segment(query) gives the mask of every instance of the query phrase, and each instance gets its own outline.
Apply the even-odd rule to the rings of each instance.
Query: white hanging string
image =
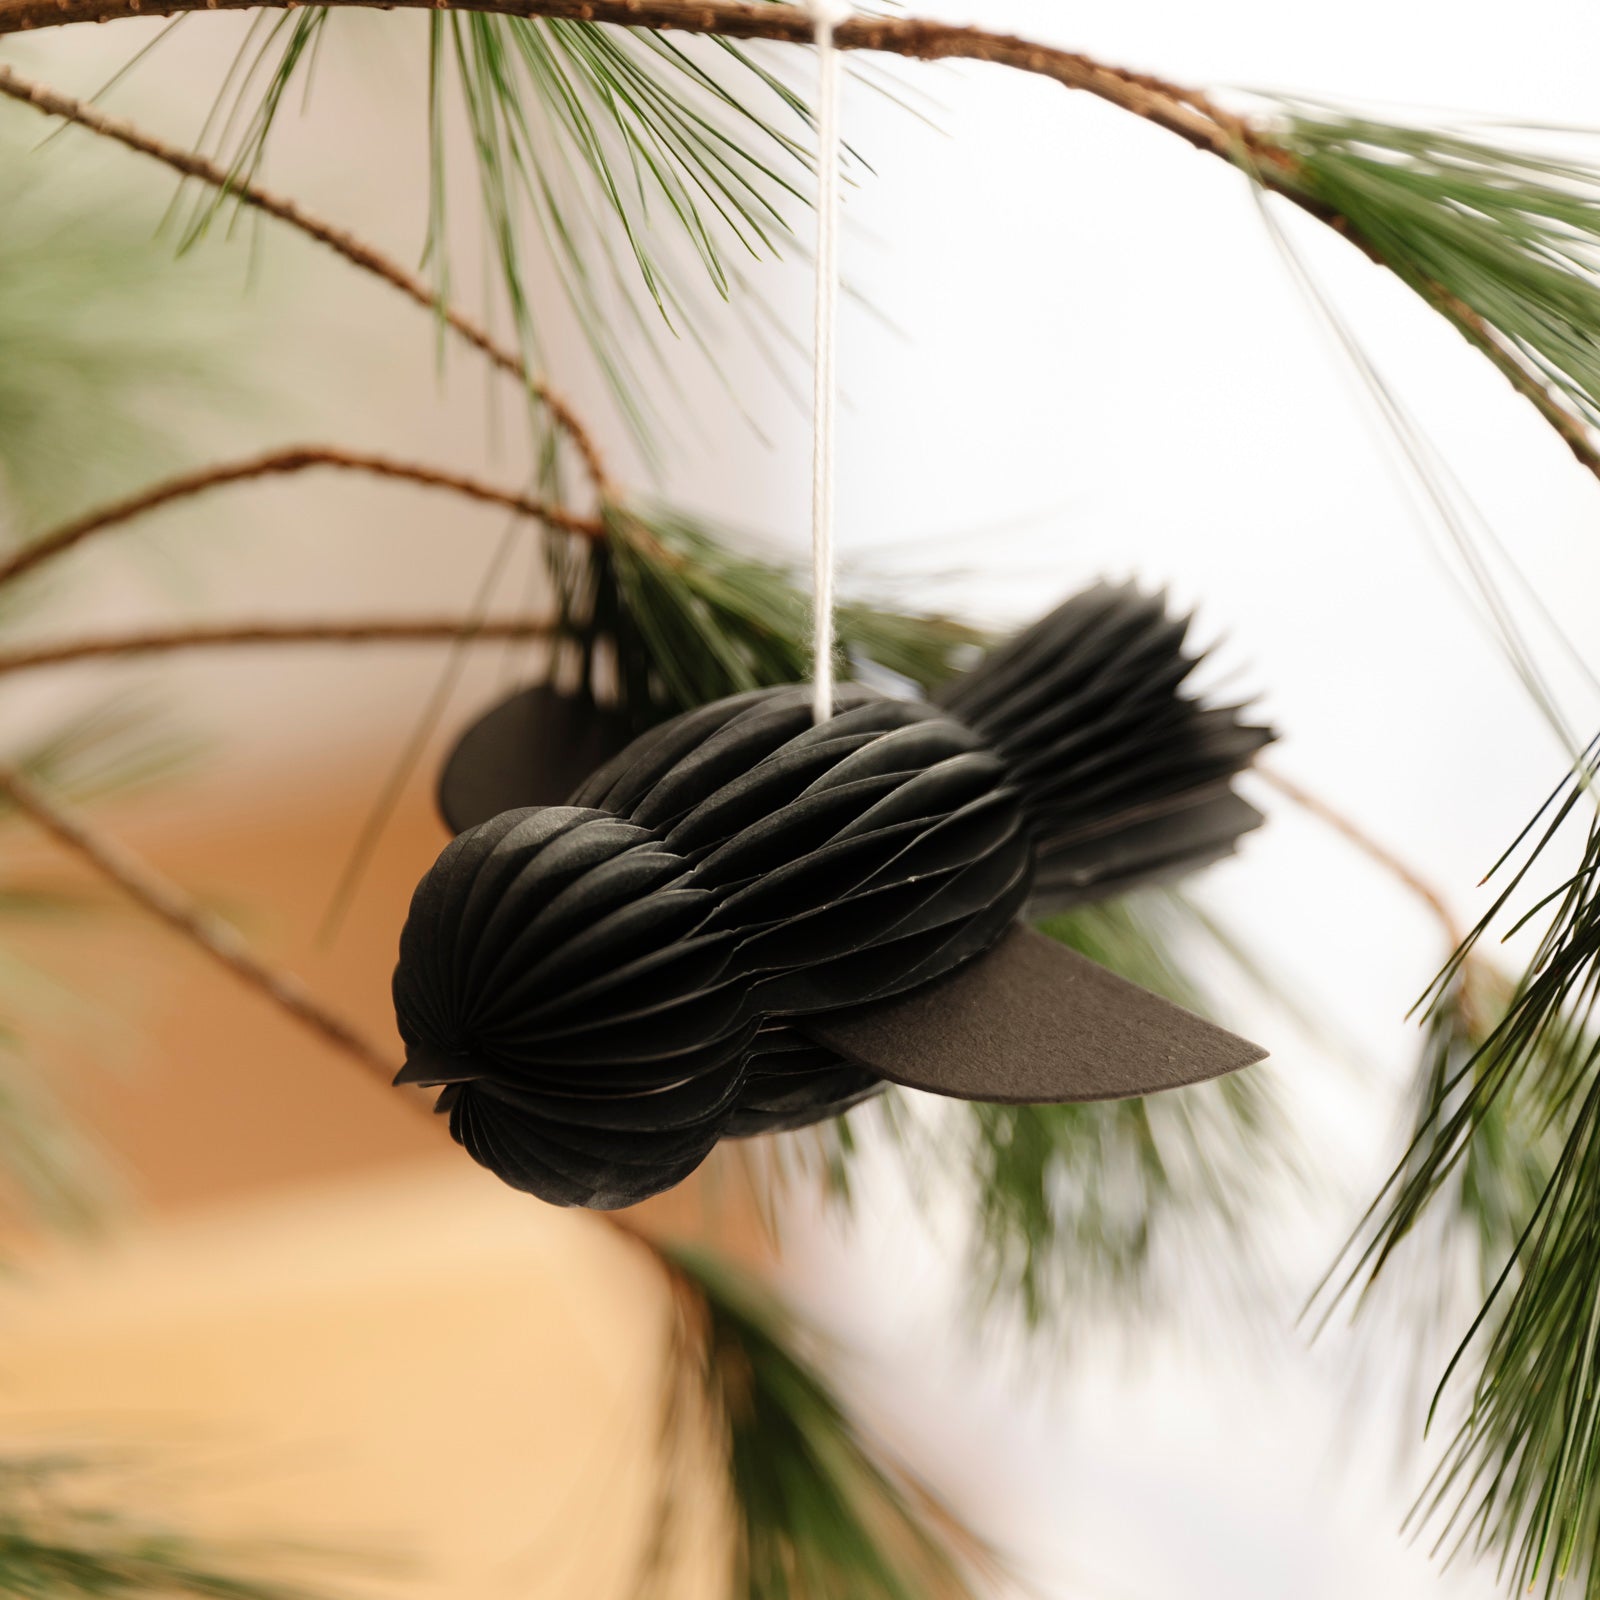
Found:
[[[839,121],[840,53],[833,45],[834,30],[851,16],[851,7],[842,0],[805,0],[813,20],[818,69],[817,144],[818,177],[814,299],[813,438],[812,511],[814,721],[823,722],[833,714],[834,601],[834,525],[836,380],[835,376],[836,320],[839,297],[838,242],[841,141]]]

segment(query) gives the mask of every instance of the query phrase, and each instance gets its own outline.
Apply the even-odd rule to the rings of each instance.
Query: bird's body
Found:
[[[795,1127],[844,1110],[878,1089],[883,1076],[807,1029],[931,988],[995,948],[1018,919],[1223,854],[1257,818],[1228,782],[1270,734],[1180,695],[1183,627],[1132,590],[1102,588],[1075,599],[955,682],[942,707],[843,686],[830,719],[815,724],[805,689],[759,690],[684,714],[638,738],[560,806],[508,810],[459,834],[419,886],[402,939],[394,989],[410,1082],[440,1084],[456,1139],[509,1182],[557,1203],[619,1207],[675,1184],[722,1138]]]

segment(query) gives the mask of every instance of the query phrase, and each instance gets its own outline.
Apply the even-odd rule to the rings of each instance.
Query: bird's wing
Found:
[[[1019,925],[987,953],[954,974],[907,995],[800,1021],[804,1033],[851,1062],[905,1086],[963,1099],[1013,1103],[1047,1103],[1136,1097],[1213,1078],[1264,1058],[1265,1050],[1121,978],[1054,941]]]

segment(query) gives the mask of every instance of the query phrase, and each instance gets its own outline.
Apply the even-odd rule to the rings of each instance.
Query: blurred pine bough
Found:
[[[0,102],[0,420],[0,536],[13,543],[47,522],[126,490],[179,459],[181,430],[204,404],[234,391],[215,343],[223,330],[221,285],[203,261],[174,263],[171,242],[158,237],[151,223],[161,204],[161,186],[89,158],[83,147],[59,143],[37,151],[38,120],[10,103]]]

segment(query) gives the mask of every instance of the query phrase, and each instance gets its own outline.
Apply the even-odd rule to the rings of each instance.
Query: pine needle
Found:
[[[103,1154],[75,1127],[27,1051],[21,1022],[37,1014],[45,985],[39,973],[14,953],[41,917],[84,916],[88,906],[82,898],[48,889],[0,880],[0,1198],[15,1213],[48,1227],[78,1232],[99,1224],[114,1188]],[[163,731],[139,705],[124,701],[103,705],[63,722],[53,733],[9,754],[13,765],[82,804],[110,794],[125,794],[173,775],[191,754],[191,748]],[[0,823],[9,820],[0,807]]]
[[[1002,1573],[995,1553],[929,1488],[866,1433],[823,1375],[805,1331],[770,1291],[730,1263],[703,1250],[675,1247],[668,1258],[682,1277],[675,1391],[668,1404],[680,1449],[706,1439],[726,1470],[728,1506],[734,1536],[732,1593],[741,1600],[969,1600],[992,1586]]]
[[[86,172],[78,153],[61,146],[22,159],[31,127],[0,110],[0,408],[0,537],[125,489],[130,475],[173,456],[184,405],[193,405],[196,384],[217,397],[219,369],[206,351],[205,326],[214,320],[203,280],[193,271],[176,271],[137,214]]]
[[[1297,160],[1291,183],[1334,210],[1412,288],[1481,344],[1485,331],[1538,382],[1553,388],[1584,424],[1600,423],[1600,165],[1528,153],[1445,130],[1405,126],[1289,102],[1282,144]],[[1476,330],[1460,315],[1462,307],[1482,322]]]
[[[1595,1320],[1600,1302],[1600,1235],[1594,1198],[1600,1187],[1600,1031],[1594,1022],[1600,972],[1600,820],[1591,821],[1576,871],[1514,919],[1513,929],[1539,917],[1546,922],[1528,969],[1517,982],[1459,1016],[1478,941],[1508,914],[1533,865],[1562,833],[1585,797],[1592,770],[1565,783],[1513,847],[1523,853],[1493,904],[1426,996],[1435,1059],[1415,1139],[1362,1225],[1351,1285],[1394,1271],[1407,1236],[1442,1213],[1478,1230],[1482,1265],[1497,1272],[1434,1397],[1438,1415],[1453,1384],[1479,1362],[1465,1419],[1415,1516],[1419,1523],[1439,1521],[1441,1548],[1496,1553],[1520,1588],[1540,1586],[1549,1594],[1569,1576],[1591,1597],[1600,1595],[1600,1352]]]
[[[801,138],[809,116],[804,104],[741,43],[723,40],[680,42],[648,29],[618,29],[585,22],[465,12],[434,16],[428,24],[431,196],[425,257],[441,286],[449,277],[447,152],[456,115],[463,121],[478,164],[478,211],[498,274],[499,290],[530,370],[541,370],[545,329],[535,314],[536,284],[552,272],[616,401],[640,439],[647,439],[654,419],[641,398],[640,352],[671,383],[659,335],[690,338],[711,359],[700,330],[702,291],[726,301],[739,283],[738,262],[773,258],[792,240],[791,213],[806,202],[811,159]],[[326,7],[302,9],[248,40],[209,124],[239,180],[255,177],[291,86],[306,76],[330,17]],[[199,237],[228,198],[223,193],[203,199],[186,237]]]
[[[87,1501],[82,1481],[90,1471],[89,1463],[50,1456],[15,1457],[0,1460],[0,1593],[37,1600],[307,1600],[308,1591],[297,1585],[253,1573],[250,1568],[281,1564],[275,1553],[230,1548],[189,1537]]]

